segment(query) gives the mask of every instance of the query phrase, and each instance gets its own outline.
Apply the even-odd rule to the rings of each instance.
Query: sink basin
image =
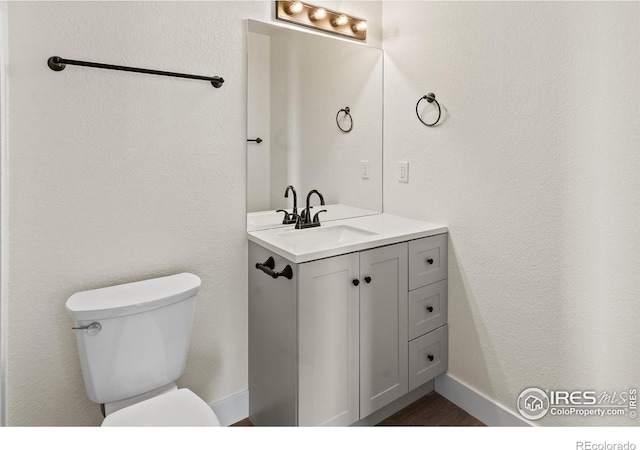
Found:
[[[277,236],[286,245],[294,246],[298,251],[302,251],[318,247],[332,246],[355,241],[375,235],[378,233],[347,225],[339,225],[335,226],[329,226],[313,228],[301,230],[289,230],[277,234]]]

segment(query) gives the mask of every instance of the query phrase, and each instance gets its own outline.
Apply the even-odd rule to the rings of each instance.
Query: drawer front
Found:
[[[413,290],[447,278],[447,233],[415,240],[409,242],[409,290]]]
[[[419,338],[413,340],[409,342],[409,390],[412,390],[446,371],[448,367],[448,326],[445,325]]]
[[[443,280],[409,292],[409,299],[408,310],[409,316],[409,341],[417,338],[446,324],[447,320],[447,280]]]

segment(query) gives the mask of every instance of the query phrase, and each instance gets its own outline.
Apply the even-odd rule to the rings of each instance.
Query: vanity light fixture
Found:
[[[367,24],[366,20],[335,11],[325,8],[316,6],[300,1],[284,1],[276,0],[276,19],[308,27],[313,29],[340,35],[362,41],[366,41],[366,34]]]

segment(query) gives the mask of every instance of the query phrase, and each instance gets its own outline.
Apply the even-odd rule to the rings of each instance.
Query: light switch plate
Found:
[[[361,163],[361,179],[369,179],[370,177],[370,164],[369,160],[362,160]]]

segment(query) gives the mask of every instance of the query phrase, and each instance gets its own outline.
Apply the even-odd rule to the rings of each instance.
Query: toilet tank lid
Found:
[[[76,320],[95,320],[132,314],[162,307],[195,296],[201,284],[200,277],[190,273],[183,273],[174,275],[79,292],[72,295],[66,302],[66,308],[73,313]]]

